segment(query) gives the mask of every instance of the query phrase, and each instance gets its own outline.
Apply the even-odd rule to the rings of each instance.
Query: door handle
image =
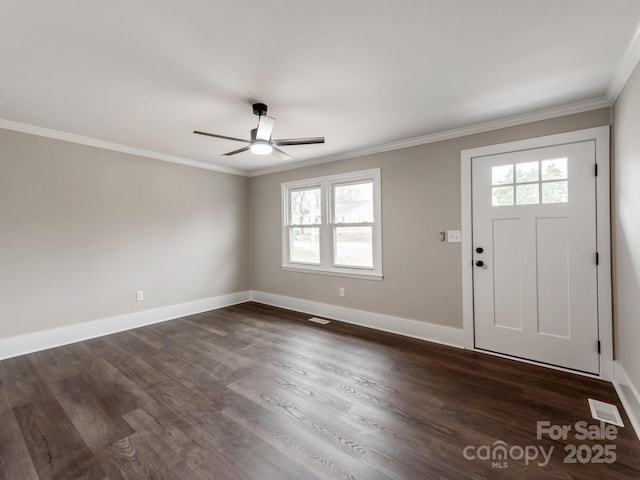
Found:
[[[475,265],[478,267],[482,267],[484,266],[484,262],[481,260],[479,260],[475,262]]]
[[[475,251],[479,254],[482,254],[484,251],[485,250],[481,247],[477,247]]]

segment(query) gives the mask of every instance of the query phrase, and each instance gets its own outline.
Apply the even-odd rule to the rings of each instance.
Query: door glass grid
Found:
[[[498,206],[529,205],[538,204],[564,203],[568,202],[568,157],[538,161],[492,166],[492,206]]]

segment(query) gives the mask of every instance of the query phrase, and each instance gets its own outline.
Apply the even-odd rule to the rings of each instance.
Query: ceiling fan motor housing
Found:
[[[259,116],[263,116],[267,114],[267,105],[263,103],[255,103],[251,106],[253,107],[253,112],[254,114]]]

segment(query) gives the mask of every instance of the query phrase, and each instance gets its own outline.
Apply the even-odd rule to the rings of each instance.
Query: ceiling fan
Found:
[[[288,139],[272,139],[271,137],[275,122],[275,118],[266,115],[268,108],[266,104],[260,103],[254,103],[252,106],[254,114],[259,117],[257,128],[251,129],[251,139],[249,140],[226,136],[200,131],[195,131],[192,133],[207,136],[248,143],[248,145],[240,149],[223,154],[229,156],[248,151],[260,155],[266,155],[271,154],[283,160],[290,160],[292,157],[277,147],[285,146],[316,144],[324,143],[324,137],[315,137]]]

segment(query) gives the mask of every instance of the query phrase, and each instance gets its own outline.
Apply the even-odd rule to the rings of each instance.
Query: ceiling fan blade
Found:
[[[275,118],[264,115],[259,117],[259,122],[257,130],[256,138],[260,140],[264,140],[269,141],[271,138],[272,133],[275,121]]]
[[[244,152],[249,150],[250,148],[251,147],[247,146],[240,149],[230,152],[229,152],[222,155],[229,156]]]
[[[286,153],[275,146],[273,146],[272,154],[276,157],[281,160],[291,160],[292,158],[291,156]]]
[[[196,134],[208,136],[230,140],[244,142],[249,144],[250,140],[241,139],[233,137],[231,137],[215,134],[199,131],[193,131],[194,134]]]
[[[273,140],[271,144],[278,146],[305,145],[308,144],[320,144],[325,142],[324,137],[309,137],[307,138],[285,139],[281,139]]]

